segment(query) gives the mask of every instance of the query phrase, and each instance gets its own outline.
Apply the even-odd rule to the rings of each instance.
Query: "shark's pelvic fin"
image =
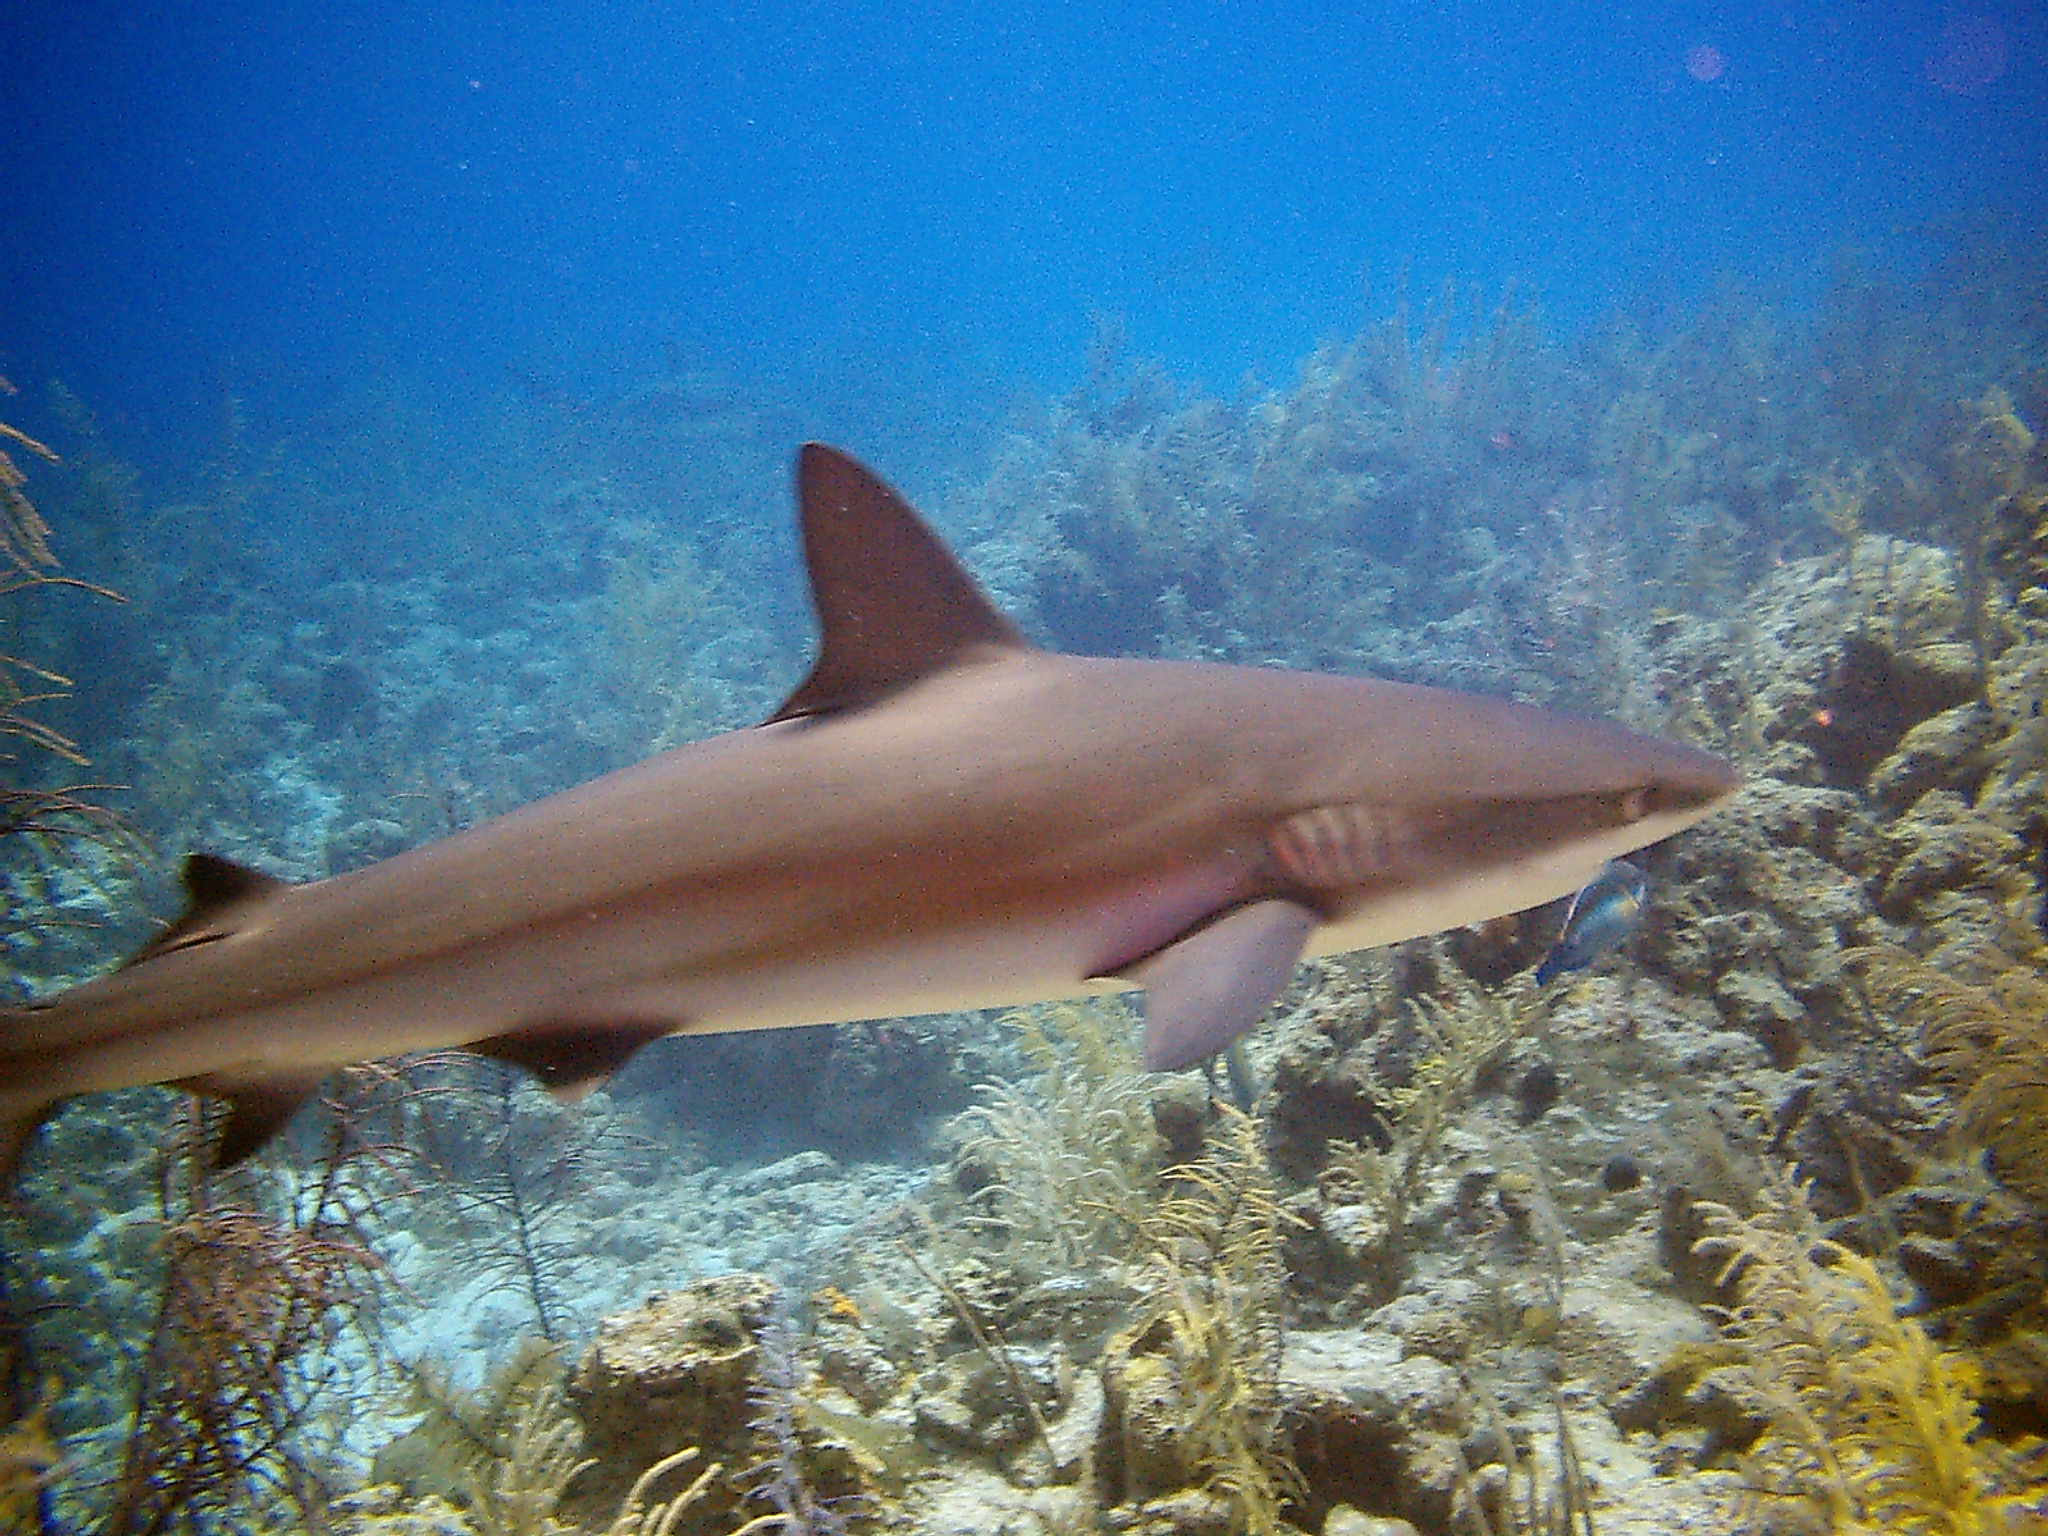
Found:
[[[226,1103],[228,1112],[215,1141],[214,1156],[218,1168],[233,1168],[267,1145],[327,1077],[331,1069],[323,1068],[298,1072],[267,1072],[261,1076],[210,1074],[182,1081],[179,1086]]]
[[[862,465],[826,445],[811,443],[801,449],[798,478],[802,541],[821,632],[818,658],[809,675],[771,718],[771,723],[858,708],[925,677],[954,666],[977,647],[1028,648],[1028,642],[992,604],[906,502]]]
[[[1243,906],[1197,929],[1119,974],[1147,989],[1143,1064],[1148,1071],[1176,1070],[1208,1058],[1255,1024],[1284,988],[1319,916],[1296,902],[1275,899]]]
[[[682,1018],[601,1021],[571,1020],[528,1026],[469,1044],[467,1049],[530,1072],[549,1092],[563,1099],[576,1099],[602,1083],[645,1044],[686,1027]]]

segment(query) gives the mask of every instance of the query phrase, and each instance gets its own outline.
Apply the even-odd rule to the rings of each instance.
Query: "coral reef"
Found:
[[[2038,260],[1975,253],[1907,289],[1847,265],[1810,316],[1729,286],[1671,314],[1616,317],[1557,340],[1522,301],[1452,290],[1320,347],[1283,384],[1217,395],[1174,380],[1103,327],[1078,389],[1018,412],[992,444],[948,443],[936,513],[1031,632],[1077,649],[1280,662],[1460,685],[1609,714],[1738,756],[1749,780],[1733,810],[1647,858],[1645,919],[1628,947],[1543,987],[1526,975],[1556,935],[1561,908],[1304,969],[1231,1076],[1157,1078],[1135,1070],[1136,1009],[1118,1001],[660,1044],[579,1107],[445,1060],[342,1083],[263,1168],[254,1204],[157,1205],[183,1143],[163,1093],[76,1104],[48,1128],[6,1229],[8,1301],[24,1326],[0,1454],[0,1497],[81,1528],[105,1521],[132,1425],[158,1445],[122,1505],[127,1526],[287,1521],[295,1482],[327,1515],[346,1531],[714,1533],[845,1529],[1204,1532],[1733,1529],[2004,1529],[2034,1517],[2048,1412],[2042,995],[2048,904],[2048,609],[2044,609],[2043,335]],[[80,561],[132,604],[13,604],[6,646],[121,697],[28,702],[46,684],[16,670],[14,711],[89,741],[151,835],[312,875],[354,867],[688,735],[765,714],[796,675],[802,630],[783,527],[780,419],[717,382],[662,381],[600,405],[512,407],[466,457],[430,406],[383,397],[322,448],[267,448],[239,412],[194,488],[159,496],[67,407],[66,467],[37,468],[37,498]],[[158,879],[66,839],[64,864],[5,838],[16,990],[58,985],[141,938]],[[206,1402],[241,1405],[207,1452],[203,1335],[226,1331],[289,1361],[283,1418],[237,1377]],[[322,1227],[297,1219],[334,1144],[354,1149]],[[166,1248],[239,1289],[176,1300]],[[62,791],[74,766],[38,747],[21,786]],[[382,1275],[373,1344],[347,1293]],[[17,515],[7,546],[35,559],[40,526]],[[141,1392],[144,1358],[191,1389]]]

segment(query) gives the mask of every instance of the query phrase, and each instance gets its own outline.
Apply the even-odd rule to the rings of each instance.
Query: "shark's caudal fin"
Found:
[[[821,631],[819,656],[811,672],[771,719],[770,723],[855,709],[955,664],[980,647],[1027,648],[1028,642],[988,600],[947,549],[897,493],[857,462],[829,446],[809,442],[799,453],[798,486],[803,546]]]

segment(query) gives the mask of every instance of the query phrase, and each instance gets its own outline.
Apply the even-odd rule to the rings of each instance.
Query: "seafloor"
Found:
[[[74,1102],[38,1138],[6,1224],[0,1526],[49,1532],[1066,1532],[2013,1531],[2048,1527],[2048,718],[2048,281],[2024,261],[1976,250],[1909,286],[1846,270],[1824,303],[1797,311],[1738,293],[1558,345],[1518,306],[1441,304],[1318,351],[1290,387],[1204,396],[1100,344],[1084,389],[1020,411],[972,461],[925,460],[926,508],[1027,630],[1061,647],[1368,671],[1601,713],[1731,755],[1748,778],[1734,807],[1646,857],[1648,912],[1622,948],[1543,987],[1529,974],[1562,921],[1557,909],[1305,968],[1231,1070],[1141,1075],[1125,1002],[659,1044],[580,1106],[459,1056],[353,1071],[245,1172],[200,1178],[201,1117],[167,1089]],[[19,991],[49,991],[136,945],[168,898],[168,854],[199,846],[302,878],[354,867],[670,744],[765,715],[802,668],[781,417],[736,387],[690,378],[580,407],[515,399],[463,437],[395,394],[334,419],[320,444],[260,448],[235,424],[182,500],[154,496],[73,401],[66,459],[28,482],[65,566],[122,592],[14,591],[5,652],[78,680],[71,700],[13,702],[95,761],[27,739],[7,788],[8,946]]]

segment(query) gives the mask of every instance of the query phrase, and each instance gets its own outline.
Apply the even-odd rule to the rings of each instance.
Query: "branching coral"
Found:
[[[558,1520],[557,1513],[572,1479],[593,1462],[580,1455],[582,1428],[564,1406],[559,1386],[550,1383],[527,1399],[498,1455],[480,1462],[465,1481],[470,1503],[484,1536],[567,1536],[574,1528]]]
[[[492,1064],[487,1071],[457,1075],[447,1091],[421,1101],[433,1151],[457,1177],[449,1180],[447,1192],[458,1209],[470,1257],[480,1268],[501,1277],[502,1286],[530,1304],[542,1336],[550,1341],[562,1338],[568,1320],[559,1277],[572,1249],[555,1234],[558,1223],[586,1182],[586,1145],[579,1137],[580,1124],[513,1071]]]
[[[57,562],[49,544],[49,527],[25,493],[26,475],[6,452],[0,448],[0,563],[12,568],[9,577],[0,584],[0,593],[36,579],[33,573],[54,567]],[[10,443],[51,464],[59,462],[57,454],[46,445],[1,421],[0,442]],[[0,378],[0,393],[14,393],[12,385]]]
[[[1411,1014],[1425,1046],[1405,1086],[1379,1090],[1380,1105],[1392,1132],[1392,1146],[1384,1150],[1359,1142],[1330,1141],[1320,1180],[1325,1195],[1336,1203],[1370,1207],[1390,1249],[1400,1251],[1407,1221],[1453,1117],[1470,1103],[1479,1074],[1524,1032],[1536,995],[1519,981],[1498,992],[1481,988],[1455,966],[1447,963],[1442,967],[1451,989],[1449,998],[1426,996],[1410,1001]]]
[[[799,1426],[800,1372],[795,1331],[784,1296],[778,1291],[773,1308],[757,1334],[760,1355],[756,1382],[749,1395],[756,1412],[749,1425],[765,1446],[766,1458],[754,1469],[748,1497],[771,1507],[772,1512],[747,1521],[734,1536],[773,1531],[782,1536],[845,1536],[847,1528],[846,1500],[821,1496],[814,1487]]]
[[[33,782],[50,763],[82,768],[88,761],[77,742],[43,718],[38,707],[69,697],[73,681],[14,652],[11,613],[0,609],[0,765],[5,765],[4,782],[0,782],[0,838],[26,839],[46,857],[78,842],[131,853],[136,843],[130,829],[97,801],[110,786],[102,784]],[[49,526],[25,493],[26,475],[0,447],[0,598],[52,586],[75,587],[119,602],[118,595],[98,585],[59,575]],[[57,904],[49,899],[50,858],[36,858],[16,873],[23,887],[9,905],[12,912],[30,904],[47,909]],[[0,444],[11,444],[52,464],[58,456],[42,443],[0,421]],[[17,745],[31,753],[25,766],[14,750]],[[13,387],[0,377],[0,393],[13,394]]]
[[[530,1337],[495,1367],[475,1391],[460,1391],[431,1360],[411,1365],[406,1383],[409,1406],[421,1415],[414,1429],[379,1451],[374,1470],[378,1481],[402,1482],[417,1493],[460,1497],[475,1503],[479,1489],[489,1490],[506,1479],[498,1465],[512,1459],[515,1445],[530,1453],[541,1448],[551,1425],[567,1420],[559,1392],[563,1371],[561,1347]],[[530,1487],[535,1479],[522,1473],[513,1482]]]
[[[466,1510],[470,1525],[482,1536],[572,1536],[582,1528],[564,1516],[563,1507],[578,1476],[598,1463],[584,1454],[584,1429],[564,1400],[562,1346],[530,1337],[497,1367],[478,1390],[456,1391],[431,1365],[415,1367],[410,1385],[414,1403],[425,1410],[419,1425],[378,1454],[374,1477],[407,1487],[408,1505],[452,1495]],[[656,1487],[701,1458],[701,1449],[693,1445],[657,1459],[630,1484],[605,1536],[670,1536],[719,1481],[725,1463],[712,1461],[666,1498],[656,1498]]]
[[[709,565],[687,544],[664,549],[650,541],[640,552],[611,562],[601,602],[606,637],[600,677],[647,736],[645,741],[624,743],[627,747],[664,749],[736,725],[765,710],[776,680],[793,667],[779,638],[755,626],[731,580]]]
[[[535,1339],[518,1349],[475,1394],[457,1394],[432,1370],[416,1371],[412,1394],[427,1410],[422,1424],[379,1456],[378,1474],[404,1477],[414,1495],[450,1492],[461,1501],[480,1536],[572,1536],[580,1528],[562,1518],[562,1505],[576,1476],[596,1463],[582,1455],[583,1429],[562,1398],[560,1348]],[[656,1486],[701,1457],[694,1445],[656,1460],[633,1482],[606,1531],[607,1536],[669,1536],[719,1478],[724,1464],[713,1461],[667,1498],[655,1498]]]
[[[1744,1217],[1717,1203],[1700,1205],[1709,1230],[1701,1249],[1724,1257],[1723,1278],[1735,1285],[1739,1301],[1722,1315],[1723,1332],[1743,1353],[1733,1381],[1739,1397],[1768,1424],[1745,1463],[1762,1528],[1823,1530],[1840,1536],[1983,1536],[2020,1527],[2008,1522],[2037,1514],[2048,1489],[2036,1444],[2012,1452],[1978,1433],[1978,1366],[1966,1355],[1942,1349],[1916,1322],[1902,1316],[1873,1261],[1823,1237],[1801,1189],[1780,1171],[1756,1216]]]
[[[2022,419],[2009,390],[1995,386],[1967,407],[1970,416],[1950,450],[1960,487],[1980,510],[1984,553],[1994,571],[2008,582],[2024,608],[2032,608],[2036,617],[2048,616],[2042,605],[2048,601],[2041,588],[2048,584],[2048,443]]]
[[[723,1464],[712,1462],[677,1493],[658,1503],[650,1502],[654,1486],[667,1475],[688,1465],[700,1455],[698,1448],[689,1447],[656,1461],[636,1479],[606,1536],[671,1536],[680,1519],[717,1479]]]

